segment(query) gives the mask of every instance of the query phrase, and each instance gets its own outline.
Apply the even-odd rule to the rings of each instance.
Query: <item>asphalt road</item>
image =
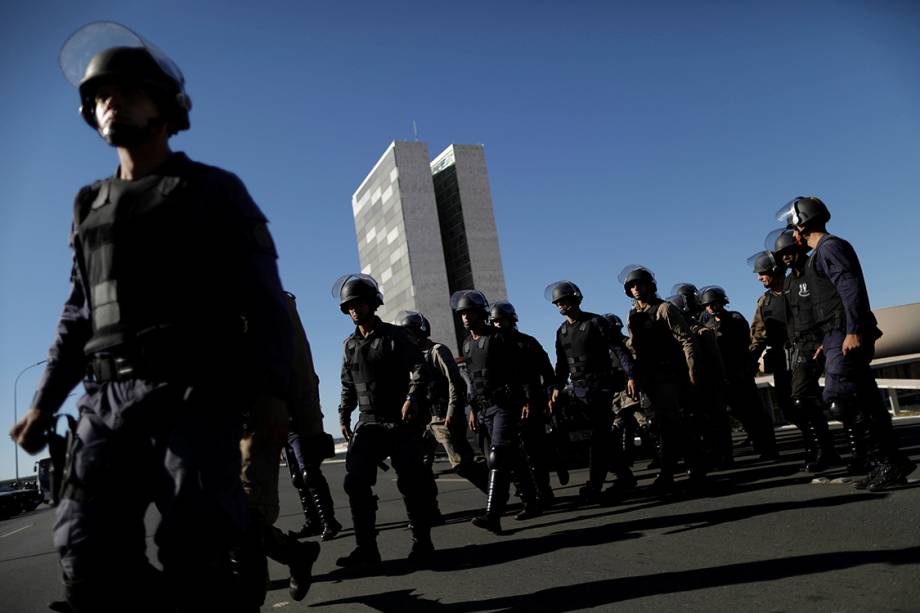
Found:
[[[323,546],[310,593],[301,604],[289,601],[284,567],[272,565],[272,587],[263,610],[300,611],[321,607],[330,611],[362,611],[439,612],[620,610],[625,611],[920,611],[920,471],[914,472],[908,485],[880,494],[857,491],[847,484],[813,483],[810,475],[797,471],[802,456],[797,434],[780,431],[781,462],[770,464],[756,461],[747,449],[738,449],[736,469],[718,474],[708,496],[637,497],[611,507],[575,507],[574,497],[585,476],[585,470],[574,471],[569,487],[557,487],[558,505],[540,518],[519,522],[505,518],[506,536],[495,536],[472,527],[467,521],[484,506],[483,496],[468,483],[448,474],[439,477],[440,505],[449,522],[432,533],[438,552],[432,569],[417,571],[403,563],[411,543],[392,470],[378,477],[380,544],[384,562],[381,574],[371,577],[350,577],[335,567],[334,561],[354,547],[350,531]],[[52,509],[45,508],[0,523],[0,610],[7,612],[47,611],[47,603],[60,597],[57,562],[51,543]],[[297,495],[285,478],[282,487],[282,529],[295,528],[302,522]],[[920,418],[897,421],[902,447],[916,460],[920,459]],[[341,522],[350,527],[347,503],[341,487],[344,464],[335,461],[326,465]],[[648,484],[653,476],[641,461],[636,468],[642,484]],[[152,534],[157,515],[148,515],[148,534]]]

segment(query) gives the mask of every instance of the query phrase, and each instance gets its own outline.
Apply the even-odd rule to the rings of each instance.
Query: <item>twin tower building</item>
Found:
[[[385,303],[377,313],[383,321],[392,321],[400,310],[415,310],[423,313],[431,323],[433,340],[448,344],[456,356],[465,331],[449,307],[449,298],[454,291],[473,288],[483,291],[490,301],[506,299],[507,295],[483,149],[483,145],[451,145],[430,161],[427,144],[421,142],[393,141],[352,195],[352,203],[361,271],[374,277],[381,286]]]

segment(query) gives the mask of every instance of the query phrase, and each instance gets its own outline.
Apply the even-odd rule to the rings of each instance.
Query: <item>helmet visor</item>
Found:
[[[801,199],[797,197],[793,199],[781,207],[775,214],[777,220],[785,224],[787,228],[792,228],[799,224],[800,220],[796,208],[796,203]]]
[[[570,297],[578,299],[582,297],[580,290],[574,283],[566,280],[561,280],[550,284],[544,289],[544,296],[547,301],[555,303],[558,300],[564,297]]]
[[[755,274],[769,273],[778,268],[777,263],[771,251],[764,250],[756,253],[747,258],[747,263],[752,269]]]
[[[358,273],[349,274],[343,275],[336,280],[332,287],[332,296],[340,300],[342,290],[346,283],[352,280],[361,279],[367,282],[379,292],[379,287],[375,279],[369,275]]]
[[[90,61],[100,52],[115,47],[128,47],[143,48],[147,50],[164,73],[178,84],[179,88],[183,91],[185,82],[183,74],[176,64],[164,53],[151,43],[125,26],[111,21],[100,21],[87,24],[72,34],[63,45],[59,54],[59,64],[65,77],[73,86],[78,87],[83,79]]]
[[[466,310],[475,308],[488,309],[489,305],[488,301],[483,293],[477,290],[459,290],[452,295],[450,299],[450,306],[452,310],[457,311]]]

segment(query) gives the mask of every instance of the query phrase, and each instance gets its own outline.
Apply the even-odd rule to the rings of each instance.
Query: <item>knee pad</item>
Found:
[[[343,482],[343,487],[350,500],[363,503],[367,502],[373,498],[373,486],[365,479],[354,473],[346,473]]]
[[[511,470],[515,459],[515,450],[507,446],[491,446],[489,454],[489,467],[493,470]]]

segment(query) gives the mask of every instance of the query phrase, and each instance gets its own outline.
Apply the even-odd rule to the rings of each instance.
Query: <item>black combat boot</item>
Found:
[[[811,462],[806,466],[806,470],[813,473],[820,472],[841,464],[842,460],[837,453],[834,444],[833,437],[828,427],[827,422],[823,414],[809,423],[808,426],[817,445],[815,456]]]
[[[414,527],[412,531],[412,546],[407,558],[410,563],[419,566],[426,566],[431,563],[434,552],[434,548],[430,534],[430,528],[420,527]]]
[[[381,557],[377,546],[375,522],[376,516],[376,501],[373,497],[370,501],[361,500],[358,504],[353,500],[351,501],[356,547],[349,555],[336,559],[336,565],[359,573],[371,573],[377,571],[381,563]]]
[[[312,567],[319,554],[320,548],[319,543],[309,542],[302,543],[272,526],[267,528],[265,539],[266,554],[272,559],[289,567],[290,576],[289,583],[289,594],[294,601],[301,601],[305,597],[312,583]]]
[[[846,473],[849,475],[857,475],[870,473],[871,468],[871,464],[869,460],[865,443],[865,435],[861,432],[864,428],[864,424],[854,424],[845,424],[851,455],[846,467]]]
[[[637,481],[630,468],[631,463],[627,459],[627,452],[623,445],[623,439],[626,428],[622,427],[614,430],[614,443],[610,466],[616,476],[615,483],[602,492],[602,504],[613,504],[619,501],[636,487]],[[630,450],[632,446],[631,440],[629,446]]]
[[[651,485],[651,489],[656,493],[661,494],[669,493],[673,489],[674,481],[673,476],[676,464],[675,433],[671,431],[662,429],[659,435],[658,442],[658,460],[659,472],[655,479]]]
[[[317,470],[315,474],[310,475],[308,480],[306,472],[304,478],[312,498],[312,502],[316,512],[317,522],[320,528],[321,538],[324,542],[331,540],[342,530],[342,526],[335,517],[334,505],[328,483],[322,473]]]
[[[881,491],[896,485],[905,485],[908,481],[908,476],[916,469],[916,464],[908,458],[899,455],[898,457],[892,458],[879,463],[876,468],[872,473],[870,477],[855,484],[856,489],[867,489],[873,492]]]
[[[816,433],[810,424],[794,424],[800,431],[803,438],[805,453],[805,458],[799,469],[801,471],[815,472],[810,468],[814,463],[818,452],[819,446]]]
[[[542,509],[538,499],[537,490],[532,470],[530,466],[527,462],[523,452],[519,452],[514,471],[517,482],[519,493],[523,506],[522,510],[515,515],[515,519],[520,520],[530,519],[538,516],[542,514]],[[548,476],[546,486],[548,487]]]
[[[303,526],[296,531],[292,530],[288,532],[289,536],[299,539],[319,535],[323,532],[322,523],[318,509],[318,507],[315,503],[315,498],[312,494],[311,490],[305,487],[297,487],[305,519]]]
[[[475,526],[488,530],[496,534],[502,534],[501,517],[508,499],[510,486],[510,476],[503,471],[492,469],[489,474],[489,489],[485,514],[473,518],[471,523]]]

